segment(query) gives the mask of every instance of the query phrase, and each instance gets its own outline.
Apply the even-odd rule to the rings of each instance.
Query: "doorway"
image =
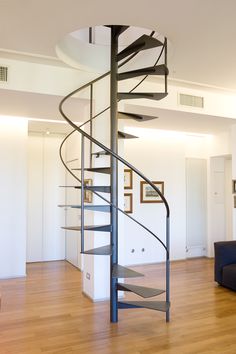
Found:
[[[206,255],[207,233],[207,188],[206,189],[207,181],[207,164],[205,159],[193,158],[187,158],[186,161],[186,258],[190,258],[204,256]]]

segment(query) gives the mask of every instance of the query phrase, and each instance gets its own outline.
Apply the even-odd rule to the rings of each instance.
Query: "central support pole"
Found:
[[[110,86],[110,128],[111,150],[116,153],[118,152],[118,133],[117,110],[117,88],[118,90],[117,79],[118,66],[116,58],[118,51],[118,36],[116,32],[116,26],[111,26],[111,63]],[[112,206],[111,211],[111,223],[112,227],[111,236],[112,253],[111,257],[110,278],[110,318],[111,322],[118,322],[118,307],[117,284],[117,278],[112,278],[112,270],[114,265],[118,263],[118,210]],[[118,164],[117,159],[111,156],[111,204],[118,206]]]

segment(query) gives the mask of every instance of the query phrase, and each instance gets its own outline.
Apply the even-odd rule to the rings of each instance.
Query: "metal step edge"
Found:
[[[138,272],[132,270],[126,267],[122,266],[118,264],[113,266],[112,275],[113,278],[128,278],[143,277],[144,275]]]
[[[107,151],[103,150],[101,151],[99,151],[91,153],[91,155],[95,156],[97,158],[101,156],[109,156],[109,153]]]
[[[107,232],[111,232],[112,228],[112,226],[110,225],[94,225],[90,226],[85,226],[84,229],[86,231],[96,231]],[[60,228],[72,231],[81,231],[81,226],[65,226]]]
[[[121,92],[117,94],[117,96],[119,100],[128,99],[145,99],[160,100],[164,98],[168,95],[168,93],[158,92],[159,93],[149,92],[143,92],[133,93],[125,92]]]
[[[138,138],[138,137],[124,132],[118,131],[118,139],[131,139]]]
[[[149,121],[150,120],[157,119],[158,117],[144,115],[140,114],[124,112],[118,112],[118,119],[132,119],[139,122]]]
[[[86,186],[88,185],[84,186],[84,189],[94,191],[92,190],[97,191],[99,191],[103,193],[110,193],[111,189],[111,187],[109,186]],[[61,187],[66,188],[70,188],[81,189],[81,186],[58,186]]]
[[[109,167],[99,167],[95,168],[84,168],[85,171],[99,173],[110,174],[111,172],[111,168]],[[80,168],[74,168],[71,170],[76,170],[80,171],[82,169]]]
[[[112,250],[111,245],[105,245],[107,246],[103,246],[92,249],[82,252],[81,253],[81,254],[94,255],[110,255],[112,254]]]
[[[111,206],[107,205],[86,205],[88,204],[84,205],[84,209],[89,210],[104,212],[110,212],[111,210]],[[81,209],[81,205],[58,205],[58,207],[67,207]]]
[[[165,290],[158,289],[141,286],[139,286],[131,284],[122,283],[118,283],[117,286],[117,290],[132,292],[144,298],[148,298],[161,295],[161,294],[165,293]]]
[[[169,73],[167,66],[165,64],[161,64],[161,65],[149,67],[144,68],[130,71],[124,72],[117,74],[117,80],[120,81],[124,80],[141,76],[150,75],[168,75]]]
[[[117,62],[138,51],[140,51],[153,48],[160,46],[164,46],[162,45],[164,44],[155,38],[144,34],[120,52],[118,54],[116,58],[116,60]]]
[[[119,301],[118,303],[118,307],[119,309],[136,308],[143,308],[150,309],[163,312],[167,312],[170,307],[170,303],[163,301]]]

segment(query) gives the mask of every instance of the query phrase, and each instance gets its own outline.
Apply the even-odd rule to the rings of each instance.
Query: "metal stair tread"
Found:
[[[119,300],[118,305],[120,309],[131,308],[144,308],[151,309],[159,311],[166,312],[168,311],[170,307],[170,303],[169,303],[165,301],[120,301]]]
[[[111,230],[111,225],[86,225],[85,227],[84,225],[84,230],[89,231],[99,231],[110,232]],[[63,226],[62,229],[74,231],[81,231],[81,226]]]
[[[92,168],[84,168],[85,171],[94,172],[102,173],[106,174],[110,174],[111,172],[111,168],[109,167],[96,167]],[[81,168],[74,168],[71,170],[81,170]]]
[[[94,191],[92,190],[97,191],[99,191],[105,193],[110,193],[111,187],[109,186],[88,186],[86,185],[85,184],[84,189]],[[70,188],[81,189],[81,186],[78,186],[67,185],[63,186],[58,186],[61,187],[66,188]]]
[[[103,246],[92,249],[86,250],[88,251],[81,252],[81,254],[96,255],[111,255],[112,251],[111,245],[106,245],[104,246]]]
[[[125,92],[121,92],[117,94],[119,100],[128,99],[136,99],[143,98],[156,100],[160,100],[164,98],[168,95],[168,93],[162,92],[154,93],[156,92],[137,92],[133,93]]]
[[[144,34],[128,46],[117,55],[116,60],[117,62],[138,51],[140,51],[157,47],[163,45],[163,43],[158,40],[157,39],[152,37],[145,34]]]
[[[103,150],[101,151],[99,151],[91,153],[91,155],[95,155],[93,156],[97,157],[105,155],[103,156],[108,155],[110,154],[106,151],[104,150]]]
[[[116,76],[119,81],[128,79],[141,76],[150,75],[168,75],[169,72],[167,66],[164,64],[160,64],[162,65],[153,66],[139,69],[125,72],[120,73]]]
[[[157,296],[165,292],[165,290],[157,289],[148,287],[133,285],[134,284],[118,283],[118,290],[132,292],[144,298],[147,298]]]
[[[119,111],[118,114],[118,119],[132,119],[141,122],[147,121],[159,118],[157,117],[151,116],[140,114],[124,112]]]
[[[92,205],[94,204],[90,205],[86,204],[84,205],[84,209],[89,210],[99,211],[104,212],[110,212],[111,208],[110,205]],[[71,205],[58,205],[58,207],[65,207],[76,208],[80,209],[81,207],[81,205],[77,205],[73,204],[75,205],[69,204]]]
[[[132,270],[126,267],[119,265],[120,264],[116,264],[113,266],[112,273],[112,277],[115,278],[129,278],[140,277],[144,276],[144,275],[138,272]]]
[[[118,138],[121,139],[129,139],[138,138],[138,137],[124,132],[118,131]]]

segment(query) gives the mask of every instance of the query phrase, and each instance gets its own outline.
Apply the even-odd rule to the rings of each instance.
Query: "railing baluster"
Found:
[[[165,49],[164,62],[164,63],[167,69],[167,38],[165,37],[164,45]],[[167,77],[168,75],[166,71],[165,76],[165,93],[167,93],[167,88],[168,90],[167,85]]]
[[[81,252],[84,252],[84,137],[81,133]]]
[[[166,249],[167,247],[166,254],[166,302],[169,303],[170,301],[170,253],[169,255],[170,249],[170,221],[169,214],[166,218]],[[170,309],[168,309],[166,313],[166,322],[169,322],[170,320]]]
[[[92,120],[93,116],[93,84],[91,84],[90,87],[90,136],[94,135],[93,134],[93,118]],[[90,141],[90,167],[92,167],[92,141]]]

